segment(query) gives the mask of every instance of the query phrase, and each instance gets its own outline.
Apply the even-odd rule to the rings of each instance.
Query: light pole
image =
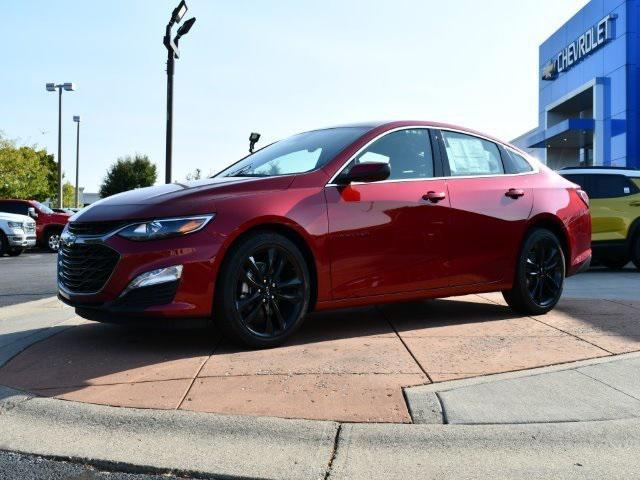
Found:
[[[73,121],[77,123],[77,131],[76,154],[76,169],[75,190],[75,207],[79,209],[79,156],[80,134],[80,127],[81,117],[78,115],[73,116]]]
[[[63,195],[62,172],[62,153],[61,149],[62,111],[62,91],[75,91],[75,86],[72,82],[67,82],[62,84],[46,83],[46,91],[52,92],[57,89],[59,93],[58,124],[58,203],[58,208],[63,208]]]
[[[172,169],[172,134],[173,100],[173,80],[175,63],[175,59],[179,57],[179,53],[178,44],[181,37],[187,34],[196,20],[195,18],[188,19],[178,30],[176,36],[172,41],[171,36],[171,29],[173,25],[180,22],[188,10],[185,0],[181,0],[179,4],[173,11],[169,22],[166,27],[165,35],[163,39],[163,43],[167,50],[168,55],[167,60],[167,107],[166,130],[166,154],[165,177],[165,183],[171,183]]]

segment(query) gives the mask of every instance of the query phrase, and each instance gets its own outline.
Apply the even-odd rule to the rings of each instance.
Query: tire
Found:
[[[8,248],[8,242],[3,232],[1,230],[0,232],[0,257],[1,257],[7,252]]]
[[[245,346],[257,348],[267,348],[280,345],[299,328],[309,307],[311,287],[309,269],[299,248],[291,241],[280,234],[268,232],[260,232],[247,237],[232,247],[225,257],[217,283],[214,314],[216,325],[234,342]]]
[[[61,231],[57,230],[50,230],[45,234],[44,243],[45,248],[49,251],[55,253],[58,251],[59,242]]]
[[[14,249],[9,249],[7,250],[7,254],[12,257],[16,257],[20,255],[24,252],[24,249],[20,248],[12,248]]]
[[[607,268],[613,270],[620,270],[631,260],[627,257],[612,256],[610,257],[606,257],[599,259],[600,263]]]
[[[632,241],[631,248],[631,260],[637,269],[640,270],[640,233],[637,233],[634,237]]]
[[[539,315],[544,314],[553,309],[561,297],[565,275],[565,260],[563,251],[559,240],[551,231],[541,228],[536,228],[528,233],[524,241],[519,255],[513,287],[510,291],[503,291],[503,296],[509,306],[518,313],[530,315]]]

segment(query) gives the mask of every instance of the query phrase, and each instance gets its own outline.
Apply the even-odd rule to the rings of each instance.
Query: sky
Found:
[[[247,154],[249,132],[256,131],[263,134],[259,146],[305,130],[358,121],[396,119],[432,120],[464,125],[508,141],[537,126],[538,45],[588,2],[584,0],[322,0],[187,0],[189,10],[185,18],[197,17],[194,27],[181,41],[181,57],[175,62],[173,178],[180,181],[197,168],[210,175]],[[81,114],[80,185],[90,192],[97,191],[107,169],[119,156],[147,154],[158,166],[158,182],[164,181],[166,104],[166,51],[162,43],[166,23],[177,0],[0,0],[0,16],[3,22],[3,58],[0,70],[0,129],[4,136],[57,153],[57,94],[45,91],[45,82],[75,82],[77,91],[63,93],[63,168],[66,179],[75,182],[75,126],[71,116]]]

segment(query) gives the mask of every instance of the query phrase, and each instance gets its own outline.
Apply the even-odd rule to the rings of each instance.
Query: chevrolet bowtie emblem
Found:
[[[556,63],[552,60],[548,61],[543,67],[542,72],[542,79],[545,80],[552,80],[556,78],[558,73],[557,71],[557,67]]]

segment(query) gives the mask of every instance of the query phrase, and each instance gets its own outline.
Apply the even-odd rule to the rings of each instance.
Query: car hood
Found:
[[[127,220],[134,219],[141,219],[211,213],[215,212],[215,200],[232,195],[255,195],[269,191],[287,189],[295,177],[293,176],[259,178],[251,177],[217,177],[182,183],[178,182],[169,184],[137,189],[110,196],[95,203],[75,214],[70,220],[83,222]]]
[[[0,212],[0,220],[19,222],[36,223],[31,218],[25,215],[6,213],[2,212],[1,214]]]

